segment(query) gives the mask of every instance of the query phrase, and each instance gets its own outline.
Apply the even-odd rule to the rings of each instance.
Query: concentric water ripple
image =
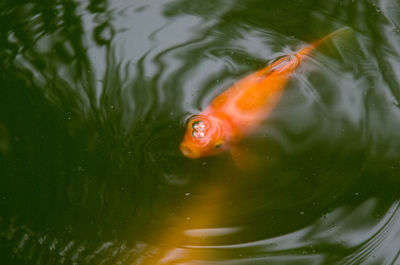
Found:
[[[0,264],[358,264],[400,264],[399,162],[400,98],[399,72],[400,52],[400,5],[394,0],[368,1],[260,1],[192,1],[137,1],[100,1],[32,3],[28,1],[6,2],[0,4],[0,80]],[[304,61],[288,83],[283,98],[274,111],[253,135],[243,141],[243,148],[257,157],[258,168],[248,172],[240,170],[228,154],[197,160],[186,160],[178,150],[187,118],[205,108],[215,96],[246,75],[285,55],[290,54],[333,31],[348,26],[352,32],[323,44]]]

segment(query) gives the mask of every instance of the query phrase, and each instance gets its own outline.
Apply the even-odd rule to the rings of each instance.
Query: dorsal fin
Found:
[[[345,27],[331,33],[327,35],[321,39],[305,47],[299,51],[295,54],[285,56],[277,60],[268,67],[267,67],[265,72],[262,73],[263,76],[267,76],[273,73],[282,73],[288,70],[290,71],[295,69],[299,64],[301,59],[308,55],[311,51],[324,42],[332,38],[337,35],[346,33],[347,32],[351,32],[351,28]]]
[[[297,67],[299,63],[299,60],[296,55],[288,55],[281,58],[279,59],[270,65],[270,66],[264,74],[265,75],[269,75],[273,73],[281,73],[289,69],[293,69]]]

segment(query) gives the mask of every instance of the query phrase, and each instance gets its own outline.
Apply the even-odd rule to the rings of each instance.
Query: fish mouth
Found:
[[[183,142],[180,146],[180,150],[184,156],[185,156],[192,159],[196,159],[200,157],[200,154],[185,144]]]

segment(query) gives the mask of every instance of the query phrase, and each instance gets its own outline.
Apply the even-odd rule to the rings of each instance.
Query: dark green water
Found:
[[[222,0],[54,1],[2,0],[0,7],[0,264],[267,264],[400,264],[400,5],[397,0],[311,1]],[[192,161],[182,156],[178,148],[187,118],[205,108],[215,96],[247,74],[259,69],[278,57],[291,53],[343,26],[351,27],[352,33],[321,46],[301,66],[292,77],[278,106],[257,132],[241,144],[258,157],[258,169],[247,173],[237,167],[228,154]]]

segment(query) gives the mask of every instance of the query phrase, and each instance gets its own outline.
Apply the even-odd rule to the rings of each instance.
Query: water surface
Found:
[[[0,264],[377,264],[400,264],[400,141],[398,136],[400,128],[400,5],[394,0],[366,1],[263,1],[191,0],[163,1],[158,0],[60,1],[35,2],[20,0],[0,3],[0,210]],[[254,135],[243,141],[243,147],[256,156],[259,167],[250,173],[239,169],[228,154],[197,160],[184,158],[178,149],[187,118],[205,108],[215,96],[243,77],[282,56],[290,54],[333,31],[348,26],[352,32],[324,44],[307,58],[292,77],[278,106]]]

